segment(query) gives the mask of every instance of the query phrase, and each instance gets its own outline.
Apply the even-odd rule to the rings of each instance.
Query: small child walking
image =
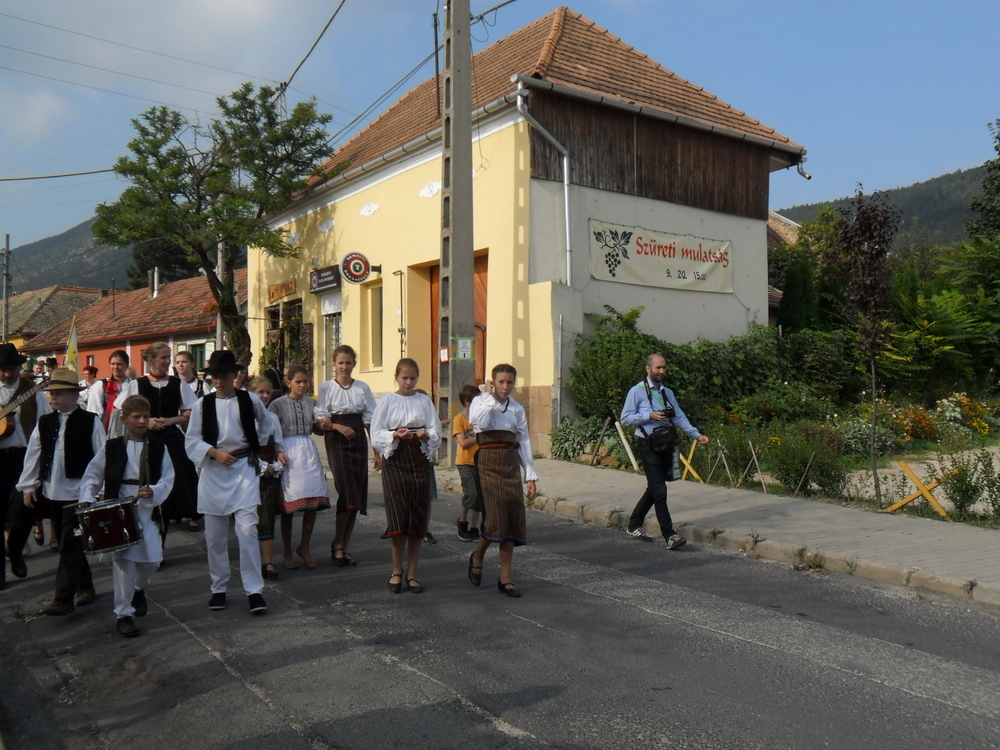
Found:
[[[277,579],[279,574],[273,562],[274,530],[276,517],[281,506],[281,483],[280,474],[287,460],[281,448],[282,438],[279,422],[275,414],[268,411],[267,415],[270,432],[267,442],[261,445],[258,456],[262,464],[266,465],[260,476],[260,502],[258,508],[258,537],[261,546],[262,566],[262,574],[265,579]],[[266,408],[270,403],[273,391],[271,381],[265,377],[258,376],[249,381],[248,390],[259,398]]]
[[[452,432],[457,444],[456,458],[455,462],[458,470],[463,492],[461,515],[457,522],[458,536],[463,542],[478,542],[480,535],[478,526],[480,515],[483,511],[482,499],[479,492],[475,458],[478,446],[474,431],[469,419],[469,405],[480,393],[479,389],[471,385],[464,385],[459,392],[460,402],[463,408],[453,421]]]
[[[144,617],[147,613],[146,589],[162,558],[162,542],[154,512],[171,493],[175,476],[173,464],[163,442],[146,440],[151,410],[149,401],[141,395],[130,395],[122,402],[119,414],[126,431],[124,436],[109,440],[90,462],[81,482],[79,500],[81,505],[92,503],[102,491],[105,500],[131,495],[134,490],[137,500],[138,520],[143,536],[142,542],[111,554],[114,590],[114,611],[117,617],[116,632],[127,639],[141,634],[132,617]]]
[[[317,511],[330,508],[329,490],[318,450],[311,437],[315,421],[316,400],[306,394],[310,385],[308,371],[302,365],[290,365],[286,373],[286,386],[289,390],[288,394],[271,402],[267,409],[276,415],[280,426],[283,451],[287,460],[282,475],[281,530],[285,569],[295,569],[299,566],[292,554],[291,543],[293,514],[302,511],[301,544],[294,550],[308,568],[315,568],[317,564],[310,551],[310,544]]]

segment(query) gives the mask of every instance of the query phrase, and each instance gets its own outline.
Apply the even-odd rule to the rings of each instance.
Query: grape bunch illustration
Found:
[[[610,273],[614,277],[623,259],[629,259],[626,248],[631,240],[633,232],[624,231],[620,232],[613,230],[594,231],[594,237],[605,251],[604,259]]]

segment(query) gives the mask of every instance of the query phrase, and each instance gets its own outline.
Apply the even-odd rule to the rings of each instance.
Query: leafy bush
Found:
[[[618,416],[628,390],[644,376],[645,357],[661,349],[661,343],[654,337],[638,330],[637,321],[644,308],[639,307],[622,314],[610,306],[605,306],[608,315],[596,316],[597,328],[592,335],[579,334],[577,338],[577,359],[570,368],[570,378],[566,386],[578,409],[584,416],[596,416],[602,419],[608,416]]]
[[[857,418],[849,418],[833,424],[842,441],[842,454],[846,456],[859,456],[866,457],[870,455],[871,432],[870,422],[866,422]],[[877,425],[875,443],[876,455],[882,456],[891,452],[897,444],[897,440],[893,430],[885,426]]]
[[[568,461],[574,460],[586,450],[587,446],[597,441],[605,419],[597,416],[577,419],[564,419],[556,429],[551,432],[552,457],[556,459]]]
[[[984,449],[973,453],[939,454],[938,458],[943,474],[955,472],[953,476],[948,477],[943,484],[946,495],[956,517],[961,521],[973,514],[973,508],[981,502],[989,508],[989,512],[996,518],[1000,513],[1000,481],[993,455],[990,451]]]
[[[762,389],[734,403],[733,412],[743,421],[755,424],[767,424],[773,422],[793,422],[801,420],[812,420],[824,418],[830,409],[830,404],[818,396],[810,386],[803,382],[787,382],[770,384]]]
[[[802,488],[808,492],[810,484],[815,485],[827,496],[835,497],[841,494],[847,482],[848,471],[841,456],[842,441],[837,431],[826,423],[805,421],[783,427],[779,438],[767,440],[764,457],[767,471],[789,491],[794,492],[808,466],[810,471]]]

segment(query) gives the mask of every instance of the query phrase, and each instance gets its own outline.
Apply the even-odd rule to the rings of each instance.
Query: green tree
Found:
[[[872,417],[870,437],[870,454],[877,506],[882,505],[876,462],[877,414],[878,386],[876,364],[879,354],[885,349],[891,330],[887,261],[900,220],[899,210],[891,205],[884,193],[878,192],[867,198],[859,187],[848,206],[840,211],[840,218],[836,227],[836,239],[826,260],[825,275],[840,284],[841,313],[858,335],[859,346],[867,357],[871,383]]]
[[[814,282],[814,271],[812,263],[808,259],[803,258],[793,262],[788,268],[785,278],[785,284],[778,311],[778,320],[783,332],[789,333],[801,330],[815,328],[818,318],[817,297]]]
[[[889,297],[894,310],[900,312],[908,301],[915,300],[923,294],[923,287],[918,269],[912,260],[907,260],[899,271],[893,275],[889,291]]]
[[[998,157],[987,161],[984,166],[985,172],[982,182],[983,194],[982,198],[974,198],[971,202],[971,207],[976,215],[968,221],[968,228],[970,237],[977,238],[995,239],[1000,238],[1000,117],[995,122],[988,125]]]
[[[318,113],[313,99],[299,103],[286,115],[274,88],[247,83],[227,97],[216,99],[221,115],[206,124],[189,122],[178,112],[162,106],[153,107],[132,122],[137,134],[128,144],[129,154],[118,159],[113,170],[130,183],[115,203],[98,205],[94,233],[99,241],[116,246],[153,242],[169,242],[183,249],[203,270],[226,329],[227,345],[241,361],[249,363],[252,357],[244,313],[238,307],[235,284],[235,265],[248,246],[279,257],[296,253],[286,242],[286,230],[269,228],[268,217],[286,208],[321,163],[332,153],[324,126],[332,116]]]
[[[173,242],[158,240],[135,244],[132,251],[133,261],[127,269],[131,289],[139,289],[148,285],[148,271],[159,268],[160,279],[164,283],[192,277],[199,273],[200,265],[194,261],[186,250]]]

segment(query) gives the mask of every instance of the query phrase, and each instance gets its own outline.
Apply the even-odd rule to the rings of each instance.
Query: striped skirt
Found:
[[[329,467],[333,475],[337,497],[336,512],[357,511],[367,516],[368,490],[368,443],[361,414],[331,415],[332,422],[347,426],[354,430],[356,438],[349,440],[336,430],[326,432],[324,438]]]
[[[382,462],[383,488],[387,524],[383,539],[402,535],[422,537],[426,534],[430,513],[430,497],[429,493],[431,465],[420,449],[420,441],[401,441],[393,454]]]
[[[480,534],[492,541],[513,541],[515,546],[526,545],[526,515],[521,478],[521,463],[515,446],[515,434],[508,431],[496,430],[477,433],[477,440],[480,447],[475,456],[480,492],[484,508]]]

